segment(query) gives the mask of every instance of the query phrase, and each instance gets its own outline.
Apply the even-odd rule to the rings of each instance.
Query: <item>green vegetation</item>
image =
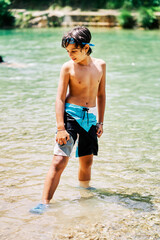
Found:
[[[140,1],[126,0],[124,2],[120,16],[118,18],[119,24],[125,29],[130,29],[135,27],[137,22],[138,24],[138,25],[146,29],[158,29],[159,27],[159,25],[158,20],[154,14],[154,11],[160,10],[160,6],[150,7],[151,3],[156,5],[156,2],[158,5],[158,1],[144,1],[144,5],[148,7],[140,7],[138,10],[138,19],[136,20],[131,14],[131,10],[135,9],[133,3],[136,3],[137,1],[137,6],[136,4],[134,5],[138,7],[142,5],[140,5]],[[139,2],[139,6],[138,4]]]
[[[85,0],[26,0],[28,1],[20,0],[11,0],[13,9],[14,8],[18,8],[37,9],[46,9],[50,7],[51,5],[56,7],[57,6],[61,7],[70,6],[73,8],[80,8],[83,10],[94,10],[103,8],[112,9],[117,9],[122,8],[127,6],[128,8],[133,9],[138,9],[142,7],[160,7],[160,0],[112,0],[91,0],[93,1]]]
[[[125,29],[131,29],[136,25],[136,21],[129,11],[124,9],[121,13],[121,14],[118,18],[119,24]]]
[[[157,20],[152,9],[148,8],[143,8],[141,9],[140,9],[138,21],[141,26],[146,29],[155,29],[157,28],[158,30],[158,18]]]
[[[18,13],[18,18],[16,18],[15,25],[15,27],[22,28],[28,28],[32,26],[30,25],[29,22],[32,18],[32,14],[30,13],[29,13],[24,16],[23,13],[19,12],[21,13]]]
[[[16,27],[31,27],[34,23],[34,17],[32,17],[32,10],[39,10],[54,9],[59,8],[59,9],[68,7],[68,9],[76,9],[97,11],[99,9],[120,9],[121,13],[118,19],[120,25],[124,28],[134,28],[137,24],[142,27],[146,29],[153,29],[159,27],[159,23],[154,14],[155,11],[160,11],[160,0],[97,0],[65,0],[26,0],[28,1],[20,0],[0,0],[0,28],[6,28],[15,26]],[[54,19],[50,19],[46,26],[50,27],[55,26],[59,26],[62,20],[63,19],[58,18]],[[12,8],[24,9],[29,10],[29,14],[23,14],[22,11],[17,14],[15,19],[10,10]],[[139,14],[135,14],[136,11]],[[48,22],[48,16],[47,19]]]
[[[5,28],[12,27],[14,24],[14,18],[11,12],[9,11],[11,2],[8,0],[0,0],[0,28]]]

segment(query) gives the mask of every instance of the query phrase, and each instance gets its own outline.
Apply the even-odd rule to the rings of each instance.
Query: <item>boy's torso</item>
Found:
[[[96,106],[96,99],[100,82],[103,74],[102,65],[103,60],[92,58],[91,57],[91,61],[89,65],[83,65],[77,64],[72,61],[68,61],[69,71],[69,94],[67,95],[66,102],[86,107],[92,107]]]

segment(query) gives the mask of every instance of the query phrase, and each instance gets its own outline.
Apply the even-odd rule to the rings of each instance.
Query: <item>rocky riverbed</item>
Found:
[[[79,220],[74,226],[66,227],[57,230],[61,233],[57,233],[53,236],[53,240],[70,240],[68,239],[77,240],[133,240],[160,240],[160,227],[159,216],[156,214],[150,214],[149,212],[143,213],[133,212],[128,214],[127,212],[120,217],[106,218],[109,220],[102,220],[98,222],[90,224],[92,223],[84,219]]]

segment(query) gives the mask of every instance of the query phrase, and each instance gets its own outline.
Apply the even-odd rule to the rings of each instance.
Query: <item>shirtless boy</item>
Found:
[[[91,168],[93,160],[93,155],[97,155],[98,147],[97,137],[101,137],[103,130],[103,123],[105,107],[105,83],[106,65],[103,60],[90,57],[92,51],[91,46],[95,46],[90,43],[91,37],[90,31],[84,27],[75,27],[62,38],[62,45],[67,51],[71,60],[67,62],[62,66],[56,101],[56,113],[57,129],[56,142],[54,150],[54,154],[52,163],[47,175],[45,182],[42,199],[42,204],[38,204],[36,207],[31,209],[31,212],[36,213],[43,213],[51,199],[58,185],[61,175],[67,164],[73,147],[78,135],[78,147],[76,151],[76,156],[79,157],[79,176],[80,187],[89,188],[89,182],[91,178]],[[97,102],[98,122],[96,119],[96,100]],[[69,92],[67,96],[67,89],[69,86]]]

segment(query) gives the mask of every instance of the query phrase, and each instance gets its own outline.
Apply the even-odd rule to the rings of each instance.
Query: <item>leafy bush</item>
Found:
[[[156,7],[160,6],[160,0],[124,0],[123,6],[124,5],[126,5],[124,4],[131,6],[133,8],[137,9],[143,7],[154,7],[158,6]]]
[[[116,9],[121,8],[124,2],[124,0],[117,0],[115,1],[111,0],[107,0],[106,3],[106,8],[109,9]]]
[[[125,0],[123,4],[122,8],[128,10],[132,10],[134,8],[133,1],[131,0]]]
[[[159,27],[158,20],[158,18],[157,20],[152,9],[150,8],[141,8],[140,12],[139,13],[138,21],[140,26],[144,27],[146,29],[155,29]]]
[[[156,6],[158,7],[152,7],[152,10],[156,12],[160,12],[160,6]]]
[[[14,21],[15,19],[11,12],[10,13],[9,9],[11,2],[8,0],[0,0],[0,28],[8,27],[12,27],[14,25]]]
[[[123,5],[127,5],[133,8],[135,8],[137,9],[144,6],[145,7],[156,7],[160,6],[160,0],[91,0],[93,1],[85,0],[26,0],[28,1],[22,0],[11,0],[13,9],[14,8],[18,8],[37,9],[46,9],[53,5],[63,7],[67,6],[71,6],[73,8],[91,9],[107,8],[114,9],[118,9],[123,7]]]
[[[131,29],[136,25],[136,21],[135,20],[129,11],[125,10],[122,10],[122,11],[119,17],[118,18],[119,23],[123,28],[127,29]]]

